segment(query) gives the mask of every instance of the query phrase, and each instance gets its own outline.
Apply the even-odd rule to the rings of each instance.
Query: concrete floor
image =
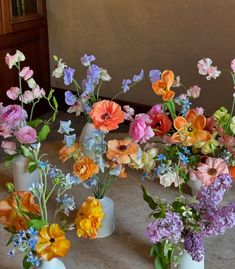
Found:
[[[154,269],[153,260],[147,256],[151,245],[144,236],[150,210],[147,205],[143,202],[141,188],[140,172],[133,171],[128,171],[128,179],[120,180],[116,181],[107,195],[112,198],[115,204],[116,216],[116,230],[113,235],[105,239],[87,240],[77,238],[75,231],[71,232],[68,237],[72,240],[72,247],[67,257],[63,259],[67,269],[107,269],[111,268],[120,269]],[[235,269],[235,229],[232,229],[223,236],[212,238],[205,242],[206,246],[205,269]],[[7,257],[6,253],[9,248],[4,246],[10,236],[1,227],[0,232],[0,254],[2,258],[0,262],[0,269],[22,269],[21,257],[17,256],[11,258]],[[49,154],[48,158],[51,162],[60,166],[57,159],[59,149],[61,145],[61,138],[55,131],[59,128],[57,123],[47,142],[43,146],[43,150]],[[156,181],[152,182],[148,181],[144,182],[145,187],[153,194],[169,200],[176,196],[176,191],[173,187],[165,189]],[[0,178],[1,182],[0,195],[0,199],[6,197],[7,193],[3,187],[7,181],[11,180],[11,169],[6,169],[1,162],[0,169]],[[78,207],[83,201],[92,192],[79,186],[71,190],[70,194],[74,196]],[[73,119],[73,126],[80,131],[84,123],[84,118]],[[235,186],[226,197],[225,202],[235,200]],[[63,120],[70,118],[70,115],[61,112],[58,119]],[[119,137],[123,137],[126,135],[121,133],[119,134],[110,134],[110,138]],[[70,168],[69,163],[62,166],[68,172]],[[125,125],[121,130],[126,133]],[[54,210],[52,201],[50,210]]]

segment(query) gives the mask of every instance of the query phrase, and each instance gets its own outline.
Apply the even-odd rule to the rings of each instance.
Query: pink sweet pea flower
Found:
[[[19,96],[21,91],[20,92],[20,88],[16,87],[11,87],[6,93],[9,99],[13,100],[17,100]]]
[[[0,124],[0,136],[2,136],[4,138],[8,138],[12,136],[12,131],[9,126],[7,126],[4,124]]]
[[[217,70],[217,66],[210,66],[207,71],[208,73],[207,77],[206,78],[207,80],[211,80],[211,78],[215,79],[220,76],[221,72],[222,71]]]
[[[39,89],[41,88],[37,85],[37,87],[32,90],[32,92],[34,99],[38,99],[44,97],[46,94],[43,88]]]
[[[12,155],[16,154],[17,150],[16,152],[16,144],[15,142],[3,141],[2,140],[1,146],[4,151],[5,152],[10,155]]]
[[[20,77],[24,78],[25,81],[29,80],[33,75],[34,72],[32,72],[34,71],[29,68],[31,67],[24,67],[19,74]]]
[[[187,95],[190,97],[194,98],[198,98],[200,95],[201,88],[196,85],[193,86],[187,90]]]
[[[10,55],[8,52],[7,55],[5,57],[5,61],[9,68],[10,69],[12,69],[13,66],[17,64],[16,63],[20,61],[24,61],[25,59],[25,57],[23,53],[17,50],[15,54],[14,55]]]
[[[148,113],[149,116],[151,117],[155,115],[156,114],[163,113],[162,105],[161,104],[157,104],[153,106],[152,106],[149,112]]]
[[[135,113],[135,110],[128,105],[124,105],[123,107],[125,120],[132,121],[133,121],[133,117]]]
[[[234,73],[235,73],[235,59],[233,59],[231,63],[231,68]]]
[[[208,157],[205,163],[200,163],[197,168],[197,170],[194,170],[195,176],[196,177],[201,181],[203,185],[207,186],[213,183],[219,175],[224,174],[229,174],[229,170],[227,165],[225,161],[224,160],[220,158],[216,158]]]
[[[27,91],[24,92],[22,98],[22,100],[24,104],[28,104],[32,102],[34,100],[34,96],[32,91],[27,90]],[[21,101],[21,96],[20,99]]]
[[[37,131],[33,128],[29,126],[24,126],[15,133],[15,135],[18,141],[23,144],[31,144],[36,142],[37,140]]]
[[[199,73],[199,74],[203,75],[207,75],[208,71],[208,69],[211,65],[212,64],[212,60],[209,58],[203,58],[205,59],[201,59],[198,63],[197,65]]]

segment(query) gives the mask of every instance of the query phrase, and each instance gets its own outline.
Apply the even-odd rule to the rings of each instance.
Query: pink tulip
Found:
[[[24,126],[15,133],[15,135],[18,141],[23,144],[31,144],[36,142],[37,140],[37,131],[33,128],[29,126]]]
[[[11,87],[6,93],[9,99],[10,98],[12,100],[17,100],[19,96],[21,91],[20,88],[16,87]]]

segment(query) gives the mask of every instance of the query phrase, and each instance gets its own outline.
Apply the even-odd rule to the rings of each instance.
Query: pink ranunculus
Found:
[[[13,69],[12,68],[16,63],[20,61],[24,61],[25,59],[25,57],[23,53],[17,50],[15,54],[14,55],[10,55],[8,52],[7,55],[5,57],[5,61],[9,68],[9,69]]]
[[[207,80],[211,80],[211,78],[215,79],[220,76],[221,72],[222,71],[217,70],[217,66],[210,66],[207,71],[208,73],[207,77],[206,78]]]
[[[189,97],[198,98],[200,95],[201,88],[196,85],[193,86],[187,90],[187,94]]]
[[[202,184],[207,186],[213,183],[219,175],[224,174],[229,174],[229,170],[227,165],[225,161],[224,160],[220,158],[216,158],[208,157],[205,163],[200,163],[198,166],[196,172],[195,170],[195,175],[202,183]]]
[[[157,104],[153,106],[152,106],[148,113],[149,116],[151,117],[155,115],[156,114],[163,113],[162,105],[161,104]]]
[[[209,58],[203,58],[205,59],[201,59],[198,63],[197,65],[199,73],[199,74],[203,75],[207,75],[208,71],[208,69],[211,65],[212,64],[212,60]]]
[[[16,154],[17,150],[16,152],[16,143],[14,142],[6,141],[2,141],[1,146],[4,151],[5,152],[10,155],[12,155]]]
[[[233,59],[231,63],[231,68],[234,73],[235,73],[235,59]]]
[[[41,90],[40,88],[37,84],[37,87],[32,90],[32,92],[34,99],[39,99],[45,96],[45,92],[43,88]]]
[[[11,87],[6,93],[9,99],[10,98],[12,100],[17,100],[19,96],[21,91],[20,88],[16,87]]]
[[[5,124],[0,124],[0,136],[2,136],[4,138],[8,138],[12,136],[12,131],[10,127]]]
[[[131,121],[129,132],[130,135],[135,142],[146,143],[149,139],[155,135],[155,134],[150,125],[151,121],[150,117],[146,114],[138,114],[132,122]]]
[[[16,132],[15,135],[18,141],[23,144],[31,144],[36,142],[37,140],[37,131],[33,128],[27,125],[23,127]]]
[[[34,100],[34,96],[32,91],[26,90],[23,94],[22,99],[23,103],[28,104],[32,102]]]
[[[30,67],[25,67],[20,71],[19,76],[23,78],[24,78],[25,81],[29,80],[33,75],[34,74],[33,70],[30,69]]]
[[[2,112],[0,115],[0,124],[4,124],[8,126],[12,126],[10,127],[13,128],[21,121],[27,119],[28,116],[26,111],[19,105],[9,105],[5,107],[3,107]]]

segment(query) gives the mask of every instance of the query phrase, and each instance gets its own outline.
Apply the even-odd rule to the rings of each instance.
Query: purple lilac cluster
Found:
[[[190,232],[185,236],[184,247],[186,251],[190,254],[193,260],[199,262],[203,259],[204,255],[204,251],[203,238],[201,234]]]
[[[181,238],[181,234],[184,228],[183,223],[179,214],[172,212],[167,212],[165,218],[160,218],[156,220],[149,223],[147,229],[145,233],[146,237],[153,243],[155,243],[160,242],[167,239],[173,243],[177,243],[180,239]]]

